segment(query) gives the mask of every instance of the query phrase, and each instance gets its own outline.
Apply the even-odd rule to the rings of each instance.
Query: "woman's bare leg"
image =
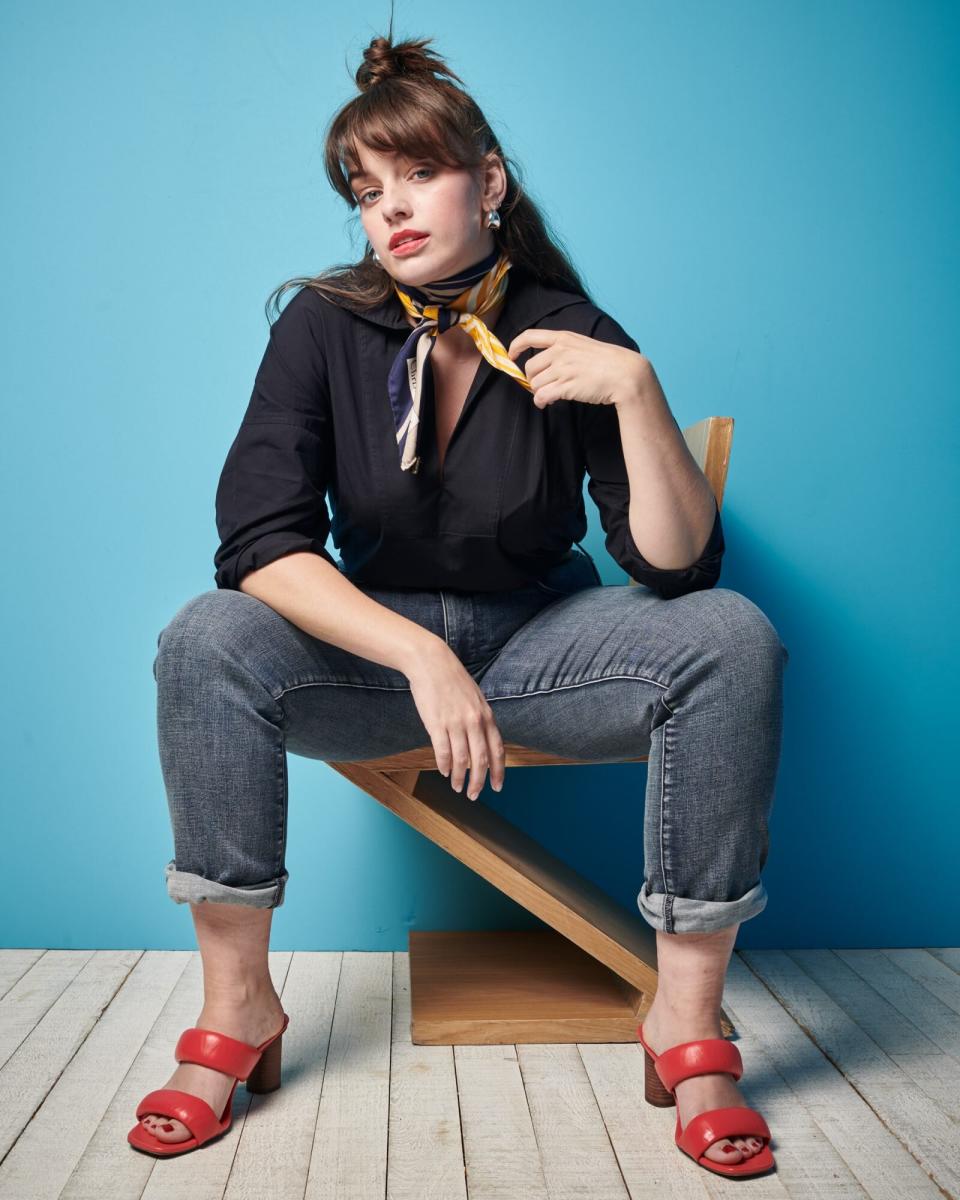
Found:
[[[725,977],[740,923],[709,934],[693,933],[667,934],[657,929],[658,986],[653,1003],[643,1024],[645,1040],[657,1054],[679,1043],[710,1037],[723,1037],[720,1018]],[[743,1105],[747,1102],[729,1074],[709,1074],[682,1081],[676,1090],[681,1125],[685,1130],[689,1120],[707,1109]],[[746,1137],[721,1138],[708,1147],[705,1155],[718,1162],[738,1162],[750,1157],[762,1148],[762,1142],[750,1134]]]
[[[204,1002],[195,1026],[221,1032],[252,1045],[259,1045],[279,1029],[283,1019],[283,1008],[268,971],[268,950],[273,908],[206,902],[190,905],[203,967]],[[206,1101],[218,1116],[222,1111],[234,1077],[194,1063],[180,1063],[163,1086],[185,1091]],[[164,1115],[148,1114],[141,1123],[161,1141],[177,1142],[192,1136],[182,1122]]]

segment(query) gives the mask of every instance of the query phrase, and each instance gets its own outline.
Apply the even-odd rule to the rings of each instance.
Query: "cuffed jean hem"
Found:
[[[177,903],[199,903],[204,901],[242,905],[259,908],[279,907],[283,902],[288,874],[285,870],[278,879],[262,884],[241,887],[227,885],[207,879],[195,873],[180,871],[175,868],[175,860],[171,860],[165,868],[165,881],[169,896]]]
[[[757,915],[766,907],[768,896],[762,880],[736,901],[719,902],[687,898],[669,894],[651,892],[646,881],[636,899],[642,915],[654,928],[669,933],[709,933],[749,919]]]

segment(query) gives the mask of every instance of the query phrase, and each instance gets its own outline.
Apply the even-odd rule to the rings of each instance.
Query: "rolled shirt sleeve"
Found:
[[[326,496],[333,455],[329,394],[318,298],[305,287],[291,299],[271,327],[267,346],[256,374],[252,394],[238,432],[229,448],[216,491],[215,514],[220,543],[214,555],[216,587],[238,590],[244,575],[292,552],[309,551],[337,564],[325,547],[331,528]]]
[[[616,406],[580,404],[582,450],[588,479],[587,489],[598,509],[607,551],[630,577],[667,599],[714,587],[719,579],[725,546],[719,507],[706,545],[697,561],[684,569],[658,568],[648,563],[636,546],[629,525],[629,482],[622,447]],[[615,319],[603,312],[593,327],[589,336],[639,351],[639,346]]]

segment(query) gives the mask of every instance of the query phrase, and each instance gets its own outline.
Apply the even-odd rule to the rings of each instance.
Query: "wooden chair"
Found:
[[[646,1015],[657,986],[655,930],[636,912],[627,910],[492,809],[455,791],[437,769],[432,745],[377,759],[327,764],[549,926],[544,930],[446,931],[410,931],[408,944],[411,994],[411,1036],[414,1044],[497,1044],[637,1041],[636,1028]],[[734,423],[730,417],[708,417],[683,430],[686,442],[722,505]],[[506,744],[506,767],[587,765],[582,760],[561,758],[519,745]],[[730,1036],[734,1026],[721,1011],[722,1034]],[[647,757],[614,761],[645,762]]]

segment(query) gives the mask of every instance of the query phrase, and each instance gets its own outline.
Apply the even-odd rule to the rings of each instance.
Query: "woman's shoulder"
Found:
[[[537,324],[549,328],[567,330],[634,349],[638,349],[636,342],[616,317],[609,311],[582,294],[555,289],[546,289],[541,292],[540,298],[542,311]]]
[[[280,320],[285,320],[289,323],[330,319],[339,310],[339,306],[317,288],[308,284],[299,287],[280,308],[279,301],[277,306],[280,310],[272,324],[276,325]]]
[[[292,294],[281,307],[278,302],[279,313],[270,321],[270,340],[283,351],[298,346],[317,354],[324,354],[340,337],[352,335],[349,325],[357,320],[355,315],[315,287],[305,284]]]

